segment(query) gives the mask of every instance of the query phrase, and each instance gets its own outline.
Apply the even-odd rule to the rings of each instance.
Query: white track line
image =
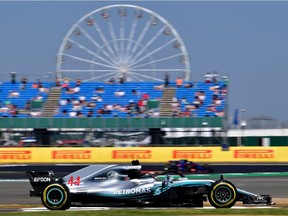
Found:
[[[68,211],[89,211],[104,210],[108,210],[111,208],[105,207],[71,207]],[[34,212],[49,211],[51,211],[44,207],[39,207],[41,208],[22,208],[21,211],[26,212]]]
[[[101,210],[120,209],[139,209],[148,210],[167,209],[172,209],[170,208],[158,208],[154,207],[148,208],[150,207],[144,208],[133,208],[135,207],[129,208],[122,208],[116,207],[118,208],[112,207],[71,207],[68,211],[97,211]],[[234,209],[266,209],[277,208],[279,207],[261,206],[255,206],[251,207],[241,206],[235,206],[231,208]],[[49,211],[51,211],[43,207],[39,207],[41,208],[24,208],[20,209],[21,211],[26,212],[34,212]],[[194,207],[189,208],[190,209],[216,209],[213,207],[207,206],[209,207],[197,208],[192,208]],[[179,208],[176,209],[188,209],[188,208],[183,208]]]
[[[9,182],[29,182],[29,180],[27,179],[0,179],[0,183]]]

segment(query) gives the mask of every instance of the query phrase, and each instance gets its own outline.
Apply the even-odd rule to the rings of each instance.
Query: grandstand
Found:
[[[198,129],[203,123],[203,121],[207,123],[215,117],[223,118],[226,98],[226,86],[222,81],[218,83],[208,83],[202,82],[193,82],[193,86],[185,84],[192,84],[185,81],[182,87],[176,87],[175,82],[171,82],[168,88],[164,88],[162,82],[130,82],[111,84],[99,82],[84,82],[77,86],[76,82],[69,82],[68,87],[62,83],[58,86],[53,82],[34,83],[28,82],[25,89],[21,89],[21,82],[14,83],[6,82],[2,83],[0,95],[1,101],[1,117],[12,120],[8,122],[13,130],[22,127],[26,128],[26,132],[22,133],[22,137],[16,139],[17,142],[22,139],[32,136],[37,137],[35,130],[39,129],[37,133],[45,128],[54,132],[48,134],[52,136],[49,142],[58,143],[62,143],[60,133],[67,140],[71,140],[70,144],[78,145],[90,136],[90,143],[98,143],[97,138],[101,139],[106,136],[107,140],[101,140],[104,144],[109,138],[115,141],[111,143],[118,144],[120,139],[122,144],[131,139],[127,134],[133,134],[134,138],[137,136],[136,140],[143,144],[144,139],[147,145],[147,135],[152,133],[161,134],[161,129],[156,132],[158,127],[167,127],[168,139],[170,144],[174,144],[171,140],[171,127],[187,127],[187,123],[191,125],[192,120],[188,121],[191,117],[196,121],[189,127],[194,128],[191,135],[199,133]],[[92,119],[95,123],[80,124],[79,122],[70,123],[56,124],[53,119],[59,119],[60,123],[64,119],[80,119],[81,116],[81,120]],[[72,138],[76,134],[68,130],[66,134],[62,132],[55,132],[55,128],[80,128],[87,128],[89,124],[90,126],[87,130],[79,132],[76,139]],[[142,122],[140,130],[138,124],[132,123],[123,124],[133,118],[139,119],[159,119],[158,123],[154,122],[146,124]],[[121,91],[126,93],[120,97],[114,93]],[[19,92],[19,96],[11,96],[12,91]],[[41,126],[33,125],[35,121],[41,121]],[[94,130],[91,136],[91,126],[96,130],[101,128],[101,132]],[[114,122],[107,123],[104,119],[114,119]],[[139,101],[143,100],[143,108],[139,107]],[[214,126],[221,131],[221,123]],[[213,120],[207,128],[210,130],[213,125]],[[78,87],[79,91],[75,92],[70,90]],[[101,102],[94,99],[99,96],[101,97]],[[185,118],[185,122],[175,120]],[[84,103],[78,100],[84,97]],[[131,125],[125,129],[122,125]],[[162,110],[165,105],[168,110]],[[110,130],[110,135],[104,133]],[[217,143],[220,144],[221,140],[218,139]],[[71,138],[66,138],[69,133]],[[92,102],[94,106],[89,106]],[[204,118],[208,120],[198,120]],[[46,121],[48,125],[43,125]],[[162,139],[161,144],[165,143]],[[164,97],[166,91],[168,94]],[[220,103],[216,101],[220,99]],[[26,104],[30,104],[29,108]],[[179,143],[178,139],[175,143]]]
[[[0,115],[3,117],[33,117],[36,111],[38,118],[47,106],[52,106],[47,101],[52,98],[56,101],[50,111],[50,117],[61,118],[77,117],[81,116],[87,117],[90,111],[89,117],[103,117],[107,118],[116,117],[157,117],[161,116],[196,117],[223,117],[225,105],[226,87],[223,82],[215,83],[195,82],[193,87],[185,87],[185,84],[179,88],[173,83],[167,88],[163,88],[162,83],[158,82],[127,82],[123,84],[111,84],[96,82],[88,82],[82,83],[78,87],[75,82],[70,82],[69,87],[56,87],[54,83],[48,82],[44,82],[40,87],[33,83],[27,83],[26,88],[21,90],[21,83],[13,84],[9,82],[4,82],[1,87],[0,98],[2,105]],[[160,110],[166,102],[170,108],[169,112],[162,115]],[[167,101],[162,101],[163,92],[174,89],[172,93],[168,95]],[[51,94],[51,89],[59,89],[59,95]],[[144,108],[139,107],[139,101],[143,102]],[[72,90],[77,87],[80,89],[78,93]],[[12,92],[20,92],[15,96],[11,95]],[[124,92],[124,95],[116,95],[120,91]],[[16,113],[11,111],[17,109]],[[85,99],[81,102],[81,97]],[[29,108],[26,104],[30,104]],[[150,112],[154,112],[153,116]]]

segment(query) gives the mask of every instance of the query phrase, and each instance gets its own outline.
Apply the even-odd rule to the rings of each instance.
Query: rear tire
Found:
[[[42,203],[47,209],[54,210],[65,210],[70,208],[71,201],[70,200],[70,196],[69,189],[64,185],[57,183],[47,185],[43,192],[41,197]]]
[[[216,208],[230,208],[235,205],[235,204],[237,200],[237,190],[235,186],[230,182],[226,180],[218,180],[212,184],[208,192],[208,199],[211,205]]]

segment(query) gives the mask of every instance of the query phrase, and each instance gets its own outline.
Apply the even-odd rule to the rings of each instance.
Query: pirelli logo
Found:
[[[172,154],[173,159],[211,159],[213,157],[212,150],[174,150]]]
[[[274,150],[265,149],[261,150],[261,149],[258,150],[254,149],[250,149],[252,150],[234,150],[234,158],[248,158],[259,159],[263,159],[274,158]]]
[[[15,151],[0,151],[0,160],[31,160],[32,156],[31,151],[25,150],[17,150]]]
[[[151,150],[113,150],[112,155],[113,159],[150,159],[152,157],[152,153]]]
[[[52,151],[52,159],[62,159],[77,160],[81,159],[88,160],[92,158],[92,155],[90,150],[56,150]]]

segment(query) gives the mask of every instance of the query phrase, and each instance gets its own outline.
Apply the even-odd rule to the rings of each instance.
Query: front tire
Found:
[[[64,185],[57,183],[47,185],[43,192],[41,197],[42,203],[47,209],[54,210],[65,210],[70,208],[70,196],[69,189]]]
[[[208,192],[208,199],[211,205],[216,208],[230,208],[235,205],[235,204],[237,200],[237,190],[235,186],[230,182],[226,180],[218,180],[212,184]]]

